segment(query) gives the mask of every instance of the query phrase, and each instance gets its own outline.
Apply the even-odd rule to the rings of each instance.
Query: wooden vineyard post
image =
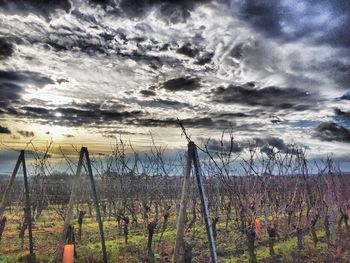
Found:
[[[177,233],[175,243],[174,253],[173,260],[174,263],[178,263],[182,262],[182,258],[181,255],[183,251],[184,247],[185,222],[187,205],[188,199],[188,188],[190,176],[191,172],[192,160],[190,153],[193,150],[191,150],[194,146],[193,142],[190,142],[188,145],[187,162],[186,160],[185,174],[183,182],[181,198],[179,212],[179,214],[177,218]]]
[[[32,222],[31,205],[29,191],[29,187],[27,175],[25,159],[25,153],[23,149],[21,152],[23,174],[24,178],[24,183],[26,200],[25,219],[28,226],[29,240],[30,262],[35,262],[34,246],[33,242],[32,229]]]
[[[209,212],[207,198],[205,193],[205,189],[203,183],[203,177],[201,171],[196,145],[193,149],[192,155],[194,168],[197,180],[199,191],[202,206],[202,210],[206,227],[206,231],[208,239],[209,245],[210,245],[211,261],[212,263],[216,263],[217,262],[217,258],[215,242],[212,229]]]
[[[73,185],[72,185],[70,197],[66,214],[63,230],[62,235],[57,248],[55,257],[54,262],[58,263],[62,262],[63,252],[66,239],[66,233],[70,224],[71,224],[73,212],[73,208],[76,198],[77,187],[81,171],[83,160],[83,153],[81,150],[76,173],[74,180],[73,178]]]
[[[82,147],[80,153],[76,174],[73,183],[66,215],[63,230],[62,236],[59,243],[56,253],[54,261],[56,263],[60,263],[62,262],[64,247],[66,240],[66,233],[72,220],[74,203],[75,203],[77,196],[77,189],[81,172],[81,169],[83,164],[84,154],[86,160],[88,171],[88,175],[90,179],[91,187],[94,201],[96,210],[96,215],[99,226],[103,256],[103,262],[107,263],[107,256],[104,235],[102,222],[99,209],[99,202],[97,198],[97,194],[92,172],[91,163],[89,156],[88,150],[86,147]]]
[[[0,219],[2,219],[4,213],[8,202],[8,198],[15,178],[18,172],[22,159],[22,154],[20,154],[18,158],[14,169],[9,182],[3,194],[0,205]]]
[[[32,221],[31,210],[30,193],[25,160],[25,151],[22,149],[18,158],[13,172],[10,179],[9,183],[6,188],[1,201],[0,208],[0,219],[2,218],[6,208],[8,202],[8,198],[16,176],[22,163],[22,168],[24,180],[25,196],[25,222],[28,226],[29,242],[29,262],[31,263],[35,262],[34,245],[32,231]]]
[[[217,257],[215,243],[209,213],[208,204],[202,177],[196,145],[191,141],[189,141],[188,146],[187,161],[185,175],[183,184],[181,200],[180,207],[177,224],[177,234],[175,244],[173,263],[183,262],[180,257],[180,252],[183,248],[184,238],[184,233],[186,210],[187,198],[188,194],[187,183],[189,180],[192,164],[193,164],[198,186],[201,201],[203,217],[205,222],[206,230],[210,248],[211,258],[211,263],[217,263]]]
[[[103,256],[103,263],[107,263],[107,257],[104,234],[103,225],[101,218],[99,206],[99,201],[97,195],[97,193],[93,176],[88,150],[85,146],[81,150],[85,152],[85,156],[87,164],[88,172],[90,180],[92,193],[93,195],[95,205],[96,213],[96,217],[98,222],[101,239],[101,244]]]

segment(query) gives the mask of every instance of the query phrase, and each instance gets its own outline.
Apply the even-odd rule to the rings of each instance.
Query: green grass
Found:
[[[139,218],[139,226],[134,228],[130,222],[128,244],[124,244],[124,236],[119,234],[117,223],[114,219],[104,218],[104,229],[106,240],[107,254],[110,262],[140,262],[141,258],[147,257],[147,236],[142,219]],[[57,244],[61,234],[63,222],[55,213],[45,211],[33,229],[36,254],[38,262],[48,262],[53,258]],[[22,215],[20,210],[14,210],[11,214],[7,214],[9,220],[0,245],[0,263],[23,262],[28,252],[28,237],[25,238],[24,249],[20,249],[20,241],[18,237],[18,227]],[[245,252],[240,257],[241,262],[248,262],[245,237],[240,234],[230,226],[226,230],[224,219],[217,225],[218,231],[217,249],[220,262],[237,262],[237,247]],[[84,219],[82,240],[78,242],[77,249],[78,258],[76,262],[100,262],[102,257],[100,238],[96,219],[87,217]],[[161,234],[162,226],[160,222],[153,238],[153,247],[156,259],[162,263],[164,256],[171,257],[176,235],[175,223],[175,216],[173,215],[163,236],[162,242],[158,243]],[[209,254],[208,243],[203,222],[197,220],[196,229],[186,232],[186,240],[194,244],[193,253],[195,262],[207,262]],[[324,240],[325,232],[318,229],[317,234],[320,241],[315,248],[310,234],[303,238],[305,249],[301,257],[308,257],[307,262],[316,262],[336,254],[333,250],[328,250]],[[295,258],[297,242],[296,236],[283,241],[277,241],[275,245],[275,251],[282,262],[290,262],[291,258]],[[257,242],[256,253],[259,262],[269,262],[270,258],[266,232]],[[349,250],[349,240],[344,238],[344,245]],[[346,250],[341,256],[348,257]],[[73,223],[77,231],[76,218]]]

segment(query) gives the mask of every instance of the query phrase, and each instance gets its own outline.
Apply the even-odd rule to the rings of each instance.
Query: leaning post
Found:
[[[21,153],[18,158],[14,169],[11,176],[10,180],[3,194],[0,205],[0,219],[2,218],[5,211],[7,205],[10,192],[14,182],[14,180],[18,172],[22,159],[22,153]]]
[[[184,245],[185,223],[186,213],[188,198],[188,188],[191,171],[192,163],[192,159],[191,155],[192,149],[194,146],[193,142],[189,142],[188,145],[187,160],[186,162],[185,173],[183,181],[182,191],[180,203],[179,213],[177,219],[177,232],[176,236],[174,252],[173,261],[174,263],[178,263],[182,262],[181,257],[182,259],[181,254],[183,254]]]
[[[211,262],[216,263],[217,263],[217,258],[215,242],[212,229],[209,213],[207,197],[206,196],[205,189],[203,183],[203,178],[201,170],[198,155],[197,148],[194,144],[194,146],[191,153],[193,159],[193,163],[196,176],[198,185],[201,202],[203,215],[205,221],[206,231],[210,247],[211,258]]]
[[[21,152],[22,165],[24,180],[26,202],[25,206],[26,206],[25,212],[26,222],[28,225],[29,241],[30,263],[35,262],[34,246],[32,232],[32,223],[31,206],[29,188],[25,159],[25,153],[23,149]]]
[[[88,150],[86,147],[82,147],[82,151],[84,151],[87,164],[88,172],[90,180],[92,193],[93,195],[96,212],[96,217],[98,222],[99,230],[101,238],[101,242],[103,257],[103,263],[107,263],[107,257],[105,241],[103,226],[102,219],[101,221],[101,216],[99,206],[99,201],[97,195],[97,193],[93,176]]]
[[[78,179],[79,181],[82,166],[83,162],[83,152],[81,149],[76,173],[75,177],[73,179],[73,183],[71,189],[70,197],[64,223],[62,235],[59,242],[54,260],[55,263],[60,263],[62,262],[63,254],[64,247],[66,239],[66,233],[68,229],[68,227],[71,223],[72,220],[73,208],[77,195]]]

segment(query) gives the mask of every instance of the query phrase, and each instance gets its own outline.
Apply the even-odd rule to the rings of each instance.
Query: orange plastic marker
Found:
[[[262,233],[261,224],[260,219],[256,218],[255,221],[255,231],[257,236],[260,237]]]
[[[72,244],[67,244],[64,246],[64,250],[63,259],[62,263],[74,263],[74,245]]]

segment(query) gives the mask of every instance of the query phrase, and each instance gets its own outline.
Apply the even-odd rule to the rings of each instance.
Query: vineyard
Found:
[[[0,262],[72,262],[68,255],[74,256],[74,262],[350,262],[350,230],[348,222],[350,211],[350,174],[342,173],[329,155],[323,160],[308,160],[306,148],[294,146],[285,151],[272,147],[266,149],[253,145],[243,154],[234,152],[234,141],[231,136],[230,140],[223,140],[215,147],[211,147],[210,141],[201,148],[189,140],[188,149],[171,161],[164,159],[165,149],[154,146],[150,152],[142,157],[132,150],[132,146],[124,142],[117,143],[109,155],[102,158],[94,155],[90,158],[88,149],[84,147],[77,153],[78,159],[65,158],[71,172],[63,173],[53,172],[50,163],[50,145],[44,153],[31,152],[35,160],[33,174],[27,175],[26,152],[21,150],[13,175],[0,181],[0,191],[2,198],[0,209]]]

